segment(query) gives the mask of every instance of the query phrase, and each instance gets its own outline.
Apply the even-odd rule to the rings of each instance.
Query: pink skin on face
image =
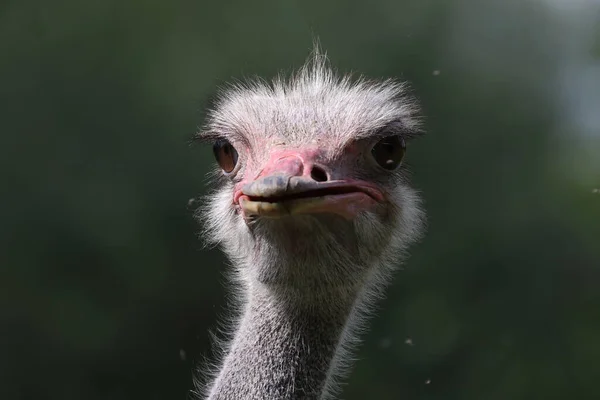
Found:
[[[244,218],[255,216],[261,216],[275,218],[295,214],[333,213],[342,216],[347,219],[353,219],[358,213],[371,209],[385,200],[382,191],[376,186],[368,182],[357,180],[336,180],[316,181],[311,175],[314,166],[326,172],[326,167],[317,164],[321,154],[321,150],[313,148],[307,149],[286,149],[272,153],[267,163],[257,172],[247,171],[246,175],[252,178],[245,178],[235,186],[233,202],[239,207]]]

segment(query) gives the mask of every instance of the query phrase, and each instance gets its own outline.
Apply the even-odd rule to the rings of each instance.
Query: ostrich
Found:
[[[279,77],[270,82],[259,80],[232,85],[221,92],[197,137],[212,144],[217,163],[218,185],[198,212],[204,223],[209,242],[221,246],[232,265],[231,277],[238,306],[230,322],[230,337],[220,347],[221,359],[209,373],[210,382],[199,389],[209,400],[255,400],[330,399],[337,391],[337,384],[349,367],[348,355],[358,340],[357,335],[369,311],[386,286],[410,244],[420,237],[424,218],[416,191],[409,186],[404,159],[407,142],[420,133],[418,111],[414,101],[407,95],[405,85],[392,80],[376,81],[337,75],[323,54],[316,50],[301,69],[287,78]]]

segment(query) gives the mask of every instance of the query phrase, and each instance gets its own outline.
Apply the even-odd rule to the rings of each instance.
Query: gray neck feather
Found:
[[[325,398],[329,388],[337,359],[347,335],[358,291],[338,290],[334,293],[324,294],[321,299],[308,299],[280,287],[256,283],[249,290],[249,296],[228,352],[218,375],[211,388],[209,400],[294,400],[298,399],[315,400]]]

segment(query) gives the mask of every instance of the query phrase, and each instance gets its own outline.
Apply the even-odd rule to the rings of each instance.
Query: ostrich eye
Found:
[[[400,165],[404,157],[406,150],[406,144],[403,138],[398,135],[383,138],[373,147],[371,153],[376,162],[383,168],[389,170],[394,170]]]
[[[238,153],[230,142],[224,139],[216,141],[213,147],[213,152],[215,156],[217,162],[222,169],[226,173],[231,173],[234,169],[237,163],[238,159]]]

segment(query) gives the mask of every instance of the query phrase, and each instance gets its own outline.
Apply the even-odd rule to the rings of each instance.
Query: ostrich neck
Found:
[[[297,399],[316,400],[324,397],[336,362],[336,355],[346,336],[345,332],[352,313],[356,296],[350,295],[351,291],[331,293],[316,301],[314,297],[308,300],[302,296],[290,295],[289,291],[254,283],[249,290],[248,299],[222,367],[211,389],[209,400],[259,399],[264,400],[293,400]]]

